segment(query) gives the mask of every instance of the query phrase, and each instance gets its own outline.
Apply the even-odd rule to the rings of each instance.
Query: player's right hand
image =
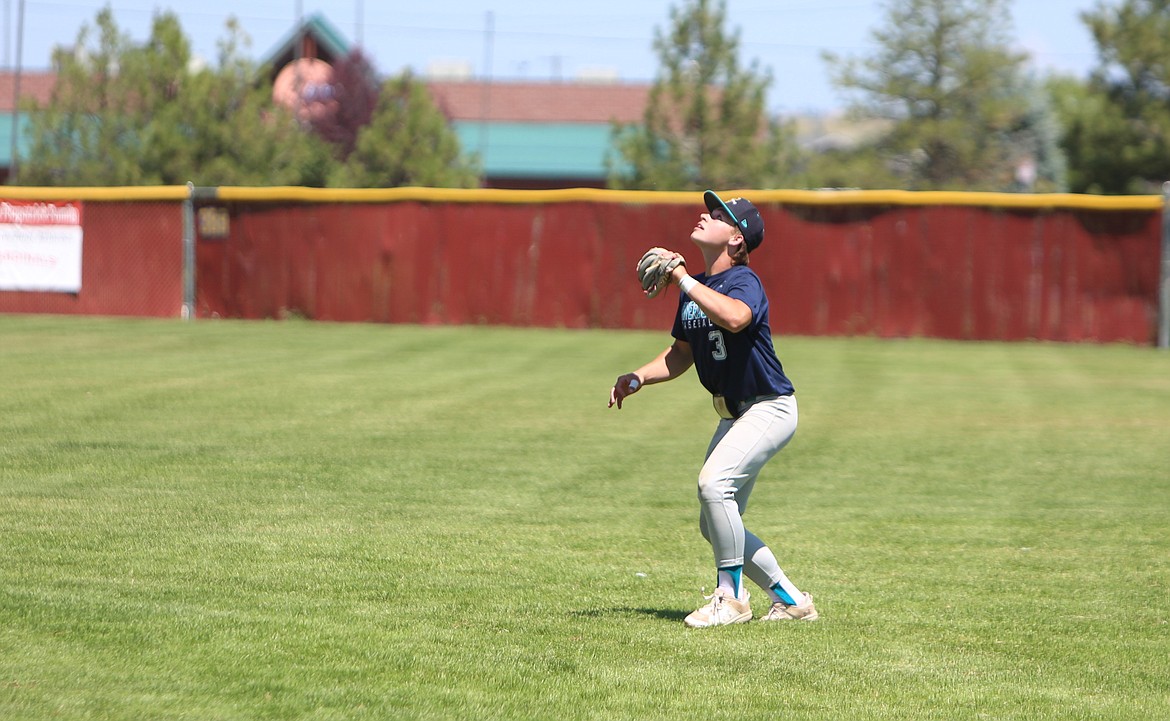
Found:
[[[643,380],[635,373],[628,373],[618,377],[612,388],[608,407],[613,407],[616,403],[617,409],[621,409],[623,399],[638,391],[643,384]]]

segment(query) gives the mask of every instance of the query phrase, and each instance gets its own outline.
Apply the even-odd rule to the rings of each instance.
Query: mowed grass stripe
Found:
[[[0,316],[0,717],[7,719],[690,718],[730,714],[747,718],[1170,719],[1168,561],[1170,355],[1131,346],[967,343],[914,340],[779,338],[779,351],[798,388],[802,422],[795,440],[761,477],[746,521],[773,546],[796,583],[816,595],[822,622],[778,627],[756,623],[704,633],[685,630],[680,621],[711,585],[710,553],[698,533],[694,478],[716,417],[693,375],[637,394],[621,412],[605,407],[612,379],[662,350],[667,332],[446,328],[350,324],[211,322]]]

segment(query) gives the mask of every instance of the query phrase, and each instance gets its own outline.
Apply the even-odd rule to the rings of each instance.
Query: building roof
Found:
[[[426,85],[440,110],[448,119],[464,150],[478,155],[489,185],[511,184],[518,187],[526,184],[603,186],[606,178],[606,156],[611,147],[612,122],[632,123],[641,121],[651,86],[608,83],[500,82],[426,80]]]
[[[558,123],[608,123],[614,120],[625,123],[640,122],[648,100],[651,85],[612,83],[571,83],[453,81],[423,79],[438,107],[452,121]],[[44,70],[32,71],[24,70],[21,75],[20,93],[22,98],[32,98],[42,105],[49,101],[57,79],[56,73]],[[14,109],[15,73],[0,70],[0,112],[10,112]],[[291,35],[284,49],[290,49]]]
[[[32,98],[42,105],[46,104],[49,100],[56,83],[56,73],[48,71],[36,71],[22,70],[20,80],[20,95],[22,99]],[[0,73],[0,112],[11,113],[15,104],[15,72],[7,70]]]
[[[590,123],[607,125],[612,121],[627,123],[640,122],[647,103],[651,86],[647,84],[602,83],[506,82],[424,80],[437,105],[451,121],[523,123]]]
[[[320,13],[315,13],[302,21],[300,26],[295,27],[280,40],[275,47],[263,56],[260,65],[271,65],[275,71],[299,57],[313,57],[332,62],[349,54],[352,48],[348,40]]]

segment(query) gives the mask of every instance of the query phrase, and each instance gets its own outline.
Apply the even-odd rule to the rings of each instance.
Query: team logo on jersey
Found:
[[[682,324],[685,329],[699,329],[711,326],[711,322],[705,314],[694,301],[688,301],[684,306],[681,313],[681,318]]]

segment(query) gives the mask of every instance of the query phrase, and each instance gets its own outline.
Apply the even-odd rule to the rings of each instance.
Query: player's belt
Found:
[[[724,396],[719,393],[713,396],[713,405],[720,418],[728,420],[734,420],[744,413],[747,409],[756,403],[775,399],[780,396],[775,394],[755,396],[744,400],[735,405],[735,412],[733,412],[731,407]]]

